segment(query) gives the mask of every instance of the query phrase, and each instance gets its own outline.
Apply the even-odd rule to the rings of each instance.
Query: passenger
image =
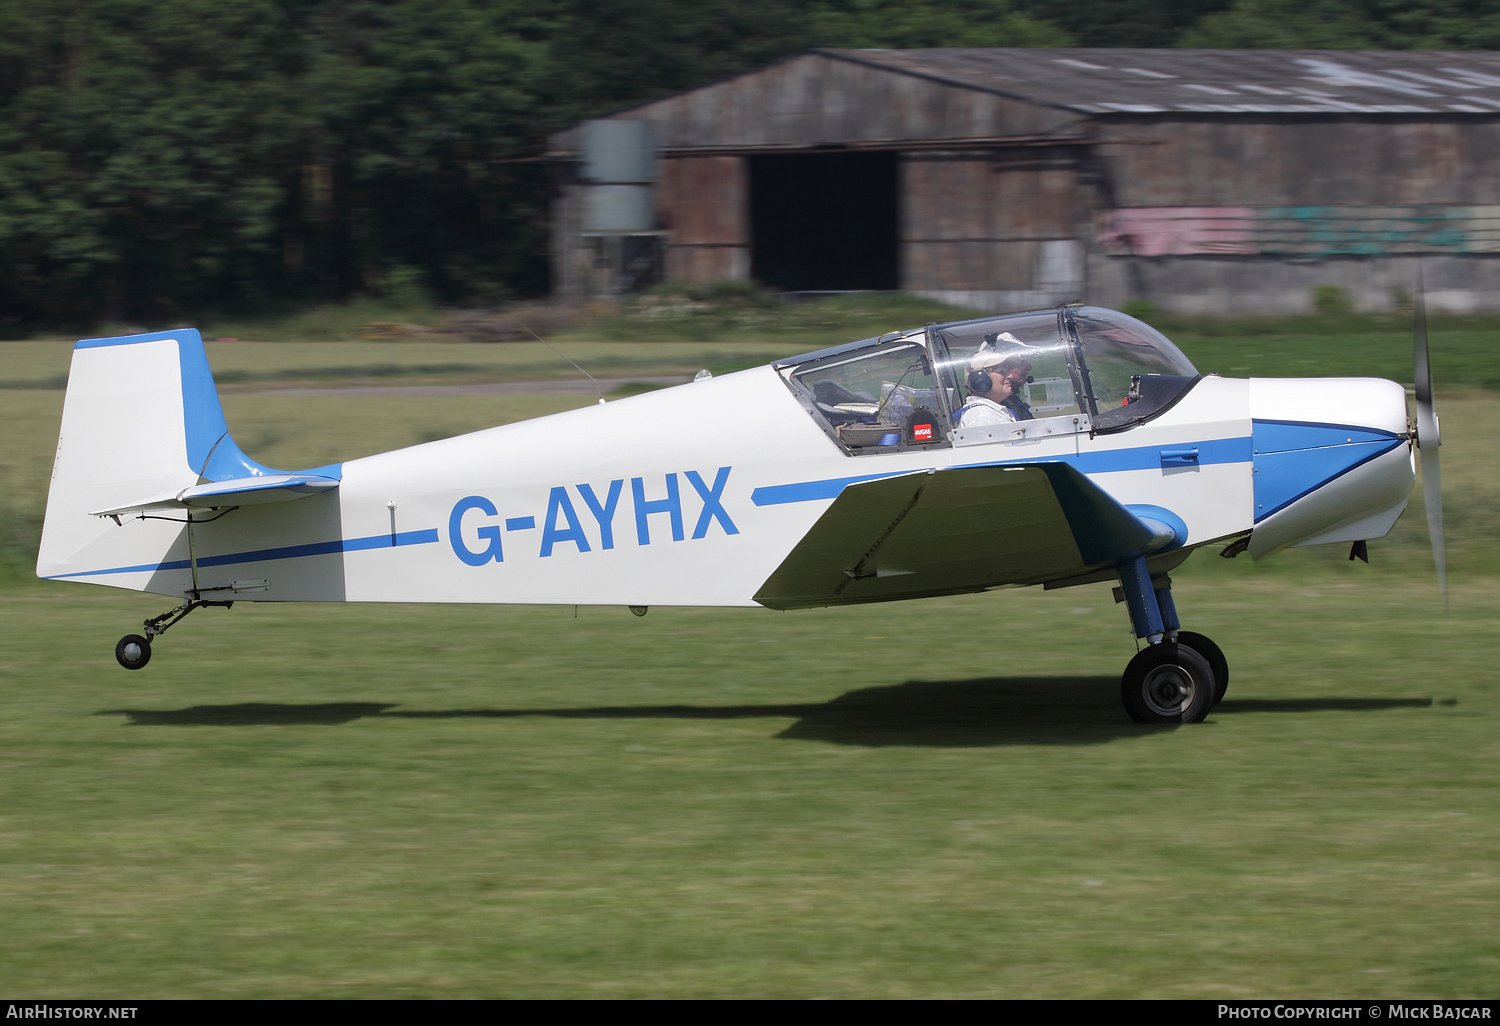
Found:
[[[1014,394],[1014,386],[1003,368],[1011,361],[993,349],[983,348],[969,362],[967,381],[970,394],[961,411],[959,426],[964,428],[1017,422],[1018,416],[1005,403]]]

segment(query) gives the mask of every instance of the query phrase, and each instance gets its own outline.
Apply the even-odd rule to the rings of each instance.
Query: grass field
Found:
[[[0,393],[0,515],[4,516],[0,610],[10,638],[0,670],[0,981],[10,993],[65,996],[534,996],[1493,997],[1500,977],[1500,709],[1493,653],[1500,614],[1500,486],[1489,444],[1500,430],[1500,395],[1479,387],[1440,394],[1454,602],[1444,618],[1428,560],[1419,499],[1365,567],[1339,551],[1299,550],[1259,565],[1200,552],[1174,577],[1184,619],[1222,644],[1233,666],[1229,696],[1202,726],[1159,731],[1131,725],[1118,704],[1118,674],[1134,649],[1124,614],[1103,585],[798,613],[654,609],[640,620],[619,609],[253,605],[199,612],[161,642],[150,668],[130,675],[113,664],[113,640],[167,604],[161,598],[28,579],[63,393],[14,387]],[[270,465],[305,466],[590,402],[588,396],[309,399],[232,392],[224,406],[244,449]],[[420,343],[349,343],[331,360],[324,346],[264,345],[246,370],[515,361],[492,373],[522,376],[530,355],[474,345],[429,360]],[[37,381],[66,368],[66,347],[0,343],[0,379]],[[768,340],[671,343],[655,355],[604,340],[636,374]],[[1357,343],[1332,335],[1301,344],[1315,364],[1254,373],[1359,373]],[[1251,334],[1183,341],[1201,367],[1206,354],[1294,344]],[[468,380],[473,371],[434,371],[415,378]]]

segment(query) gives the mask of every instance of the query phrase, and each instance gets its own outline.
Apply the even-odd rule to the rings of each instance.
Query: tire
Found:
[[[1206,636],[1195,632],[1179,631],[1176,639],[1178,644],[1187,646],[1204,658],[1212,671],[1215,683],[1213,705],[1217,705],[1223,698],[1226,692],[1229,679],[1229,670],[1226,658],[1219,646]]]
[[[132,634],[124,637],[117,643],[115,654],[117,660],[121,666],[129,670],[138,670],[142,668],[151,660],[151,646],[149,640],[143,636]]]
[[[1157,725],[1174,725],[1202,722],[1212,706],[1215,683],[1212,670],[1204,657],[1188,646],[1170,642],[1163,642],[1140,651],[1129,663],[1122,677],[1121,694],[1127,713],[1138,723]]]

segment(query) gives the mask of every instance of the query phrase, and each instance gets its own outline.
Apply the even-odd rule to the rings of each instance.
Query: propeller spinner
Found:
[[[1445,612],[1449,605],[1447,585],[1441,490],[1441,473],[1439,449],[1441,444],[1439,421],[1434,405],[1428,350],[1424,289],[1419,279],[1415,305],[1414,369],[1416,424],[1414,439],[1418,449],[1424,490],[1424,498],[1431,545]]]

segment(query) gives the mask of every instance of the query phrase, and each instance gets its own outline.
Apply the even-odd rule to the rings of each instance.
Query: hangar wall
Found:
[[[1019,138],[1028,142],[1053,137],[1078,120],[1073,114],[986,92],[959,89],[918,77],[898,75],[820,53],[809,53],[736,77],[613,115],[651,121],[664,159],[657,190],[660,227],[668,233],[666,279],[693,282],[749,278],[753,261],[749,203],[751,157],[829,153],[888,152],[900,154],[898,174],[899,288],[914,289],[918,280],[943,288],[942,269],[964,266],[976,240],[988,254],[987,241],[1007,241],[1009,234],[993,235],[988,204],[995,192],[986,181],[974,195],[936,195],[924,183],[942,188],[943,172],[929,173],[925,165],[947,161],[940,151],[928,158],[933,147],[958,145],[974,159],[976,147]],[[561,169],[553,213],[554,291],[563,296],[581,296],[597,285],[588,272],[589,258],[568,241],[580,195],[567,167],[580,148],[578,127],[553,135],[548,150]],[[931,232],[923,220],[904,216],[909,203],[945,208],[952,225]],[[1033,245],[1024,256],[1001,252],[994,260],[1034,264]],[[911,190],[905,185],[905,167],[913,160],[923,165],[913,173]],[[989,278],[985,271],[964,278],[983,290]],[[989,163],[981,150],[977,155],[981,166]]]
[[[997,137],[1053,135],[1079,120],[1075,113],[983,91],[958,88],[926,78],[897,74],[815,51],[697,89],[617,113],[614,117],[650,119],[664,153],[688,155],[693,151],[796,151],[816,147],[909,142],[926,145],[945,140],[963,142]],[[577,146],[570,129],[553,137],[552,148],[561,152]]]
[[[1345,114],[1081,113],[1059,106],[816,52],[615,115],[651,120],[664,157],[657,191],[659,227],[667,233],[666,280],[702,282],[763,274],[767,260],[758,261],[755,169],[766,156],[888,152],[895,158],[898,287],[980,309],[1039,307],[1077,299],[1116,306],[1135,298],[1185,312],[1310,310],[1316,285],[1339,285],[1360,310],[1389,310],[1408,294],[1421,261],[1435,309],[1500,309],[1500,114]],[[557,293],[576,296],[601,287],[567,239],[577,192],[562,172],[554,221],[554,270]],[[551,154],[564,165],[576,148],[576,129],[552,137]],[[776,288],[817,288],[783,272]]]
[[[1083,234],[1093,199],[1079,174],[1080,146],[1015,146],[982,153],[908,153],[902,157],[902,288],[965,305],[1000,308],[1046,306],[1082,294],[1084,286]]]
[[[1492,172],[1500,152],[1500,123],[1485,118],[1381,116],[1377,117],[1109,119],[1112,143],[1100,146],[1101,197],[1089,226],[1088,287],[1090,300],[1116,306],[1131,298],[1146,298],[1180,312],[1306,311],[1312,308],[1312,288],[1334,284],[1346,291],[1356,309],[1375,312],[1395,309],[1411,292],[1421,264],[1432,307],[1457,312],[1500,308],[1500,179]]]
[[[666,261],[666,276],[669,281],[699,282],[748,279],[750,271],[749,185],[746,158],[739,156],[688,156],[665,159],[657,193],[659,225],[670,233]]]

